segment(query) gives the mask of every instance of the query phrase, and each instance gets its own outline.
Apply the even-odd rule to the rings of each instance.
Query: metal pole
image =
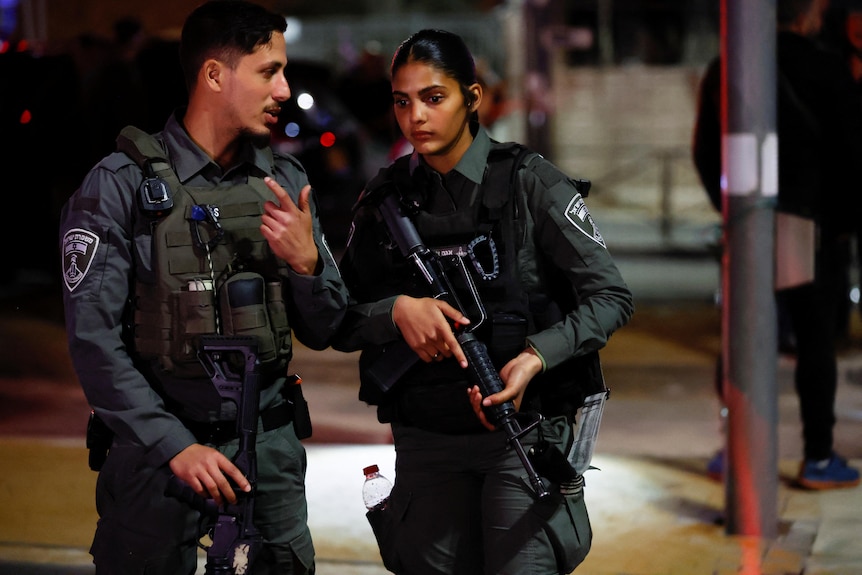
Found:
[[[726,239],[722,265],[725,300],[722,309],[722,339],[724,368],[723,393],[728,410],[728,428],[726,481],[727,533],[774,538],[777,532],[777,338],[774,290],[774,201],[777,194],[776,72],[775,40],[776,36],[775,0],[722,0],[722,81],[723,213]]]

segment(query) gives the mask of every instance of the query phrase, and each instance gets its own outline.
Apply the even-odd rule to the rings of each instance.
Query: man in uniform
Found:
[[[231,458],[238,448],[236,427],[237,405],[221,398],[200,361],[199,336],[211,334],[241,336],[257,343],[260,379],[259,420],[256,446],[257,471],[253,521],[266,542],[249,572],[314,573],[314,551],[308,527],[304,482],[307,458],[299,439],[309,432],[297,425],[299,412],[286,372],[291,353],[291,330],[310,348],[323,349],[342,320],[348,295],[324,239],[305,171],[295,158],[274,153],[269,145],[270,129],[290,91],[285,75],[285,19],[254,4],[233,0],[205,2],[188,17],[182,32],[180,55],[189,94],[188,106],[170,116],[163,131],[153,136],[126,129],[118,140],[120,150],[99,161],[64,208],[61,222],[65,315],[70,352],[87,400],[113,437],[95,489],[99,520],[91,550],[98,573],[192,574],[195,570],[199,515],[184,501],[164,494],[172,476],[215,504],[233,504],[253,487]]]

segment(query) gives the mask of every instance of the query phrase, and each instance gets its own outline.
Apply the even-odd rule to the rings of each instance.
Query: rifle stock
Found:
[[[210,536],[210,545],[198,544],[207,552],[206,575],[244,573],[249,571],[263,544],[263,537],[253,524],[254,500],[257,484],[256,440],[259,411],[259,364],[256,338],[248,336],[205,335],[200,338],[200,359],[221,398],[233,402],[237,407],[236,429],[239,440],[238,451],[232,461],[252,484],[251,492],[237,491],[237,502],[218,505],[211,499],[200,496],[178,478],[172,475],[165,493],[186,503],[206,517],[204,534]]]

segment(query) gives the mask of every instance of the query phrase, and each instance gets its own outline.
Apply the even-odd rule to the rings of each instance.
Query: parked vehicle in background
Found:
[[[289,60],[285,71],[291,90],[291,98],[283,104],[277,127],[273,131],[273,148],[297,156],[307,170],[321,214],[321,223],[330,246],[337,251],[344,247],[351,219],[351,208],[369,177],[365,169],[364,157],[368,137],[361,125],[338,97],[333,85],[333,79],[330,69],[322,64]]]

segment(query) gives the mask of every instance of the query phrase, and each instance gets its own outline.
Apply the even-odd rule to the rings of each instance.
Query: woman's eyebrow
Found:
[[[427,87],[420,90],[419,93],[420,95],[424,95],[430,92],[436,91],[439,90],[444,90],[445,88],[444,86],[440,85],[432,85]]]

